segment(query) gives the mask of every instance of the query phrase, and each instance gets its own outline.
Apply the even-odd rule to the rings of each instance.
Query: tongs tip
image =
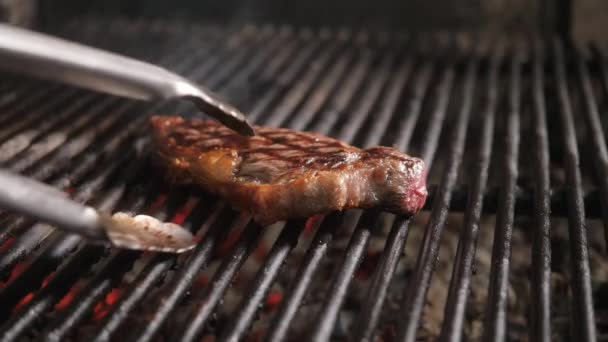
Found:
[[[203,88],[198,88],[194,95],[186,95],[185,97],[190,99],[201,111],[213,117],[229,128],[230,128],[242,135],[249,136],[255,136],[256,134],[253,125],[249,123],[244,114],[239,110],[225,101],[221,99],[213,93]]]
[[[244,114],[235,108],[227,105],[218,106],[219,111],[213,111],[207,112],[213,116],[219,121],[225,125],[238,133],[242,135],[249,136],[255,136],[256,134],[253,125],[249,123]]]
[[[129,249],[171,253],[181,253],[193,249],[196,244],[191,233],[175,223],[164,222],[150,216],[144,215],[133,216],[123,212],[118,212],[112,215],[104,215],[104,227],[107,235],[111,243],[116,247]]]

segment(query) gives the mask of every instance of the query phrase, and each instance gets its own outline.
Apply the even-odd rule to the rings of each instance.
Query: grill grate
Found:
[[[109,210],[130,210],[177,222],[194,231],[200,242],[194,251],[178,256],[103,249],[44,225],[0,211],[0,329],[3,340],[74,339],[115,340],[121,336],[140,341],[175,340],[297,340],[307,335],[311,340],[414,340],[418,338],[467,339],[572,339],[591,340],[604,338],[607,330],[605,296],[608,277],[602,221],[607,228],[608,184],[608,160],[601,114],[607,103],[608,71],[602,49],[593,48],[590,55],[562,42],[522,41],[463,35],[408,35],[345,28],[332,30],[266,26],[224,27],[168,22],[103,22],[88,18],[69,23],[59,34],[156,62],[201,82],[229,98],[261,124],[322,132],[361,146],[389,144],[424,158],[429,166],[430,197],[424,212],[411,219],[373,211],[354,210],[260,228],[216,198],[192,188],[169,187],[151,166],[142,113],[188,113],[194,110],[183,103],[144,104],[4,74],[0,86],[0,164],[63,189],[76,199]]]

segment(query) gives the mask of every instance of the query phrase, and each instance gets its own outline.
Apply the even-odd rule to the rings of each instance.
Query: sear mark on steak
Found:
[[[196,183],[208,191],[223,196],[237,209],[249,212],[257,222],[263,225],[294,217],[307,217],[315,214],[350,208],[369,208],[376,207],[398,214],[412,215],[421,209],[427,196],[425,164],[422,160],[405,155],[391,147],[373,147],[363,150],[317,133],[302,132],[281,128],[255,127],[258,135],[251,137],[242,136],[214,121],[194,119],[190,120],[174,116],[153,116],[150,120],[153,131],[153,139],[162,161],[167,165],[169,180],[179,183]]]

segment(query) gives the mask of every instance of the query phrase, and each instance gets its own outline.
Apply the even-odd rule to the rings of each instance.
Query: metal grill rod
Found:
[[[447,217],[452,192],[457,180],[458,172],[462,158],[469,121],[475,84],[475,76],[478,66],[478,59],[474,56],[469,59],[466,72],[463,90],[462,103],[455,126],[451,134],[449,153],[444,173],[440,185],[439,193],[433,204],[432,216],[426,227],[421,248],[419,252],[410,288],[406,292],[402,306],[402,314],[405,319],[399,327],[397,341],[414,341],[422,310],[426,300],[426,296],[437,256],[439,252],[439,243]],[[422,154],[425,158],[432,157],[437,141],[431,140]],[[433,121],[431,125],[441,125],[442,121]],[[437,102],[448,101],[447,99],[441,98]],[[435,130],[432,126],[428,130]]]
[[[33,130],[27,130],[7,141],[10,145],[7,149],[0,148],[0,162],[5,163],[15,172],[22,173],[44,157],[56,150],[62,144],[85,126],[93,124],[97,122],[97,110],[89,112],[88,107],[93,103],[94,96],[88,96],[77,101],[52,119],[46,121]],[[95,108],[98,110],[109,110],[113,101],[105,101]],[[17,141],[19,146],[11,146],[10,143]],[[88,112],[89,115],[82,115],[83,112]]]
[[[484,335],[484,340],[506,340],[506,311],[509,282],[509,275],[511,251],[511,242],[514,217],[515,195],[518,173],[518,160],[520,133],[521,79],[521,66],[523,57],[519,50],[513,54],[510,63],[509,98],[505,142],[506,150],[501,160],[502,178],[501,192],[499,200],[494,237],[489,289],[485,320]]]
[[[263,97],[253,105],[251,110],[249,111],[251,120],[258,122],[263,120],[262,116],[267,114],[277,101],[283,98],[285,93],[288,89],[287,84],[292,84],[301,73],[306,64],[314,53],[322,46],[318,42],[308,44],[295,55],[279,78],[279,84],[269,89]],[[272,79],[272,72],[278,72],[282,68],[275,65],[282,65],[285,61],[274,59],[271,63],[269,69],[264,71],[263,78]]]
[[[297,108],[310,93],[321,74],[325,69],[328,63],[330,63],[337,54],[338,47],[334,46],[331,46],[321,51],[321,55],[315,57],[314,62],[310,66],[308,71],[297,83],[293,85],[280,103],[274,107],[273,111],[265,118],[261,118],[270,126],[278,126],[287,120],[288,116],[295,112]]]
[[[534,104],[534,118],[535,174],[534,206],[535,214],[535,226],[532,254],[531,305],[531,323],[530,336],[532,341],[542,341],[547,342],[551,341],[551,226],[550,217],[551,213],[550,194],[550,171],[549,148],[544,90],[542,46],[537,39],[534,46],[532,91]]]
[[[573,317],[574,325],[574,334],[578,339],[586,341],[595,341],[597,337],[595,325],[595,318],[592,294],[589,264],[589,258],[581,175],[579,167],[579,160],[577,144],[574,126],[572,107],[568,91],[565,67],[565,59],[561,40],[555,39],[553,43],[553,50],[554,54],[553,65],[557,83],[556,89],[560,106],[560,123],[563,141],[563,155],[566,173],[566,177],[569,189],[568,197],[569,209],[569,240],[570,244],[572,276],[571,283],[574,313]]]
[[[370,341],[380,318],[387,292],[403,250],[409,229],[410,218],[397,217],[394,221],[386,241],[385,246],[375,271],[363,307],[367,310],[361,310],[354,324],[354,340]],[[400,121],[398,130],[399,134],[394,144],[400,151],[407,151],[413,130],[420,114],[422,102],[427,90],[433,68],[433,61],[426,61],[413,83],[414,93],[406,107],[408,111]],[[386,112],[395,112],[397,101],[396,96],[402,91],[397,89],[404,89],[406,76],[402,75],[395,81],[398,85],[393,86],[395,90],[389,95],[387,101]],[[370,146],[378,142],[368,137],[363,146]],[[407,60],[400,70],[404,73],[411,61]]]
[[[444,311],[444,318],[440,338],[445,341],[460,341],[462,337],[466,304],[469,296],[472,271],[479,232],[479,222],[483,208],[483,201],[488,175],[488,171],[493,143],[495,116],[498,99],[498,75],[504,51],[504,46],[500,45],[493,51],[487,82],[487,100],[480,129],[481,133],[473,170],[469,179],[470,188],[465,215],[464,224],[460,235],[452,273],[448,295]],[[512,86],[518,91],[518,84]],[[518,111],[517,106],[510,111]],[[520,70],[513,70],[514,75]]]
[[[319,82],[314,92],[311,96],[310,100],[305,103],[293,117],[293,119],[286,124],[296,130],[301,130],[305,129],[313,118],[312,117],[321,112],[321,109],[340,82],[346,70],[354,58],[353,54],[347,53],[341,53],[333,67],[329,70],[329,74]]]
[[[380,227],[379,220],[379,212],[375,210],[367,210],[361,216],[348,244],[340,269],[332,281],[330,289],[315,323],[315,327],[311,335],[311,340],[328,340],[331,335],[337,316],[345,297],[347,289],[368,245],[371,234]],[[363,126],[365,119],[369,117],[373,107],[379,98],[380,92],[388,81],[389,74],[386,69],[393,63],[394,55],[387,58],[381,57],[382,64],[378,72],[370,73],[369,69],[365,71],[365,75],[373,74],[374,78],[368,81],[371,91],[362,90],[365,94],[355,106],[354,112],[345,125],[341,127],[338,134],[339,138],[351,142]],[[386,46],[381,46],[379,55],[383,57]],[[377,136],[375,141],[379,142],[381,136]],[[353,94],[357,93],[356,89]]]
[[[383,137],[384,133],[388,131],[388,126],[392,119],[396,114],[395,109],[403,95],[404,90],[412,72],[413,66],[413,59],[409,56],[399,56],[397,60],[406,59],[397,66],[397,70],[387,88],[387,93],[379,104],[378,115],[374,117],[374,121],[372,122],[368,132],[364,137],[361,146],[366,148],[380,143],[382,141],[377,137]],[[396,147],[403,151],[402,144],[395,144]]]
[[[594,155],[593,161],[597,177],[595,179],[599,187],[600,200],[602,205],[602,214],[604,223],[605,235],[605,248],[608,248],[608,150],[606,147],[606,139],[603,130],[596,98],[594,92],[589,71],[583,58],[580,53],[576,52],[575,59],[578,77],[583,93],[585,107],[584,116],[589,133]],[[601,69],[605,69],[605,62],[600,59],[599,64]],[[599,53],[599,49],[594,49],[596,52],[596,57]]]

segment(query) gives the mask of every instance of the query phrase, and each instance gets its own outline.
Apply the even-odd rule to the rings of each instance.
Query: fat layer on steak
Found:
[[[167,167],[170,180],[180,183],[196,183],[208,191],[226,198],[236,209],[249,212],[258,223],[267,224],[290,218],[307,217],[311,215],[350,208],[369,208],[376,207],[393,213],[411,215],[420,210],[427,196],[425,164],[422,160],[408,156],[391,147],[375,147],[359,149],[332,138],[309,132],[301,132],[283,128],[255,127],[257,135],[253,137],[242,136],[212,120],[186,119],[174,116],[155,116],[150,119],[155,144],[159,155]]]

